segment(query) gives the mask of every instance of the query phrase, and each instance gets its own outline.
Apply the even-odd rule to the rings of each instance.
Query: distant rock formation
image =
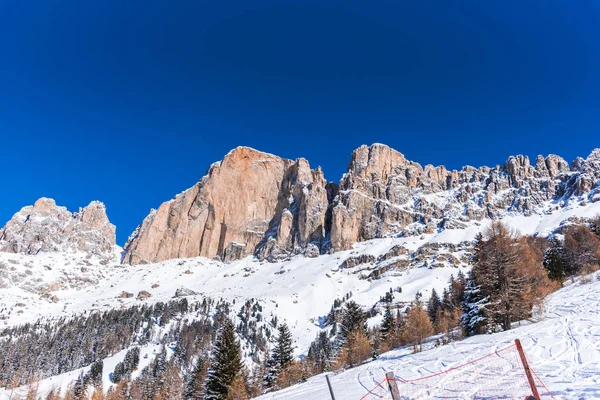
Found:
[[[53,199],[41,198],[32,206],[26,206],[14,215],[0,231],[0,251],[7,252],[29,254],[36,254],[40,252],[85,252],[89,254],[105,255],[113,250],[116,242],[116,227],[109,222],[104,204],[94,200],[86,207],[80,208],[78,212],[71,213],[64,207],[57,206]]]
[[[201,256],[229,261],[252,255],[273,261],[295,254],[315,256],[325,251],[336,251],[350,248],[356,242],[393,235],[410,235],[431,232],[437,229],[462,228],[467,221],[498,218],[511,214],[527,215],[551,211],[548,207],[561,207],[572,201],[591,202],[600,200],[600,150],[594,150],[587,159],[577,158],[571,166],[559,156],[537,157],[533,166],[527,156],[511,156],[503,166],[475,168],[468,166],[458,171],[409,161],[399,152],[385,145],[376,144],[369,146],[362,146],[353,152],[347,171],[337,185],[326,181],[320,168],[312,170],[305,159],[289,160],[244,147],[234,149],[220,162],[213,164],[206,175],[197,184],[151,212],[131,236],[125,247],[124,262],[134,264],[160,261],[173,258]]]
[[[292,161],[244,147],[238,147],[232,151],[220,162],[213,164],[206,175],[197,184],[151,212],[126,242],[124,262],[133,264],[160,261],[172,258],[201,256],[213,258],[218,257],[225,261],[234,260],[258,252],[265,257],[307,250],[311,252],[322,243],[326,230],[326,214],[334,185],[328,185],[320,169],[311,170],[307,161],[303,159]]]
[[[467,166],[458,171],[449,171],[443,166],[422,165],[408,160],[400,153],[384,145],[376,144],[369,147],[363,146],[353,152],[350,164],[340,183],[339,194],[334,202],[331,235],[331,247],[336,250],[350,248],[353,243],[403,232],[408,225],[418,223],[415,233],[431,232],[439,228],[461,227],[465,221],[499,217],[509,212],[520,213],[526,215],[542,211],[537,209],[546,201],[564,194],[566,181],[581,174],[570,170],[567,162],[558,156],[538,157],[534,168],[527,157],[522,155],[511,157],[503,166],[474,168]],[[583,168],[588,168],[585,184],[566,185],[578,188],[570,193],[579,195],[592,189],[592,176],[599,177],[600,171],[596,166],[590,168],[592,160],[579,160]]]

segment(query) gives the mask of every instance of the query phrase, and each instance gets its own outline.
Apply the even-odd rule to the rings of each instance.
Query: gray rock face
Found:
[[[89,254],[105,255],[113,250],[116,240],[116,227],[109,222],[104,204],[94,201],[87,206],[74,213],[69,212],[65,207],[57,206],[53,199],[41,198],[32,206],[26,206],[14,215],[0,231],[0,251],[16,253],[33,254],[40,252],[56,252],[60,251],[73,252],[85,252]]]
[[[587,202],[600,200],[600,150],[596,150],[586,159],[578,158],[571,166],[559,156],[537,157],[533,166],[527,156],[512,156],[501,166],[476,168],[468,166],[458,171],[448,171],[444,166],[421,165],[406,159],[401,153],[384,145],[377,144],[370,146],[362,146],[353,152],[347,171],[337,185],[326,181],[320,168],[312,170],[305,159],[287,160],[244,147],[233,150],[220,162],[213,165],[199,183],[153,211],[134,232],[126,245],[125,262],[134,264],[160,261],[171,258],[202,256],[230,261],[254,254],[262,259],[277,260],[296,254],[315,256],[320,252],[348,249],[356,242],[393,235],[430,233],[438,229],[461,228],[469,221],[500,217],[510,213],[526,215],[544,212],[549,200],[571,201],[584,198]]]
[[[600,175],[600,150],[596,150],[586,159],[577,159],[570,170],[567,162],[558,156],[538,157],[534,167],[526,156],[511,156],[504,165],[493,167],[464,167],[459,171],[447,171],[445,167],[425,166],[406,160],[402,154],[384,145],[361,146],[354,152],[347,172],[340,182],[339,194],[333,202],[331,237],[331,245],[334,250],[348,249],[356,242],[395,234],[432,232],[436,229],[460,227],[462,222],[487,218],[497,218],[508,213],[529,214],[542,212],[543,202],[563,197],[567,201],[574,196],[589,195],[591,201],[597,201]],[[422,229],[407,228],[410,224],[419,224]]]

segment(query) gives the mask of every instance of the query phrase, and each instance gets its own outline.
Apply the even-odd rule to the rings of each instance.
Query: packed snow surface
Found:
[[[522,324],[509,331],[488,335],[479,335],[414,354],[411,349],[403,348],[384,353],[376,360],[339,373],[331,373],[330,378],[336,398],[358,400],[385,378],[385,373],[390,371],[403,379],[413,379],[438,373],[495,352],[512,344],[516,338],[520,339],[530,365],[546,385],[555,399],[600,399],[600,273],[587,279],[593,279],[591,283],[569,283],[562,289],[548,297],[539,322]],[[265,400],[292,399],[331,400],[324,374],[310,378],[307,382],[258,398]],[[370,398],[392,399],[380,392]],[[466,392],[464,397],[458,393],[456,398],[471,398]],[[526,379],[520,370],[514,375]],[[512,393],[506,393],[508,399]]]

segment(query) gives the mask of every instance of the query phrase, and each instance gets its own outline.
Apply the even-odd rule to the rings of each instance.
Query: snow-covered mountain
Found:
[[[248,148],[236,148],[220,162],[213,164],[199,183],[153,211],[130,237],[123,255],[114,238],[115,227],[107,220],[103,204],[96,202],[74,214],[45,198],[17,213],[0,232],[0,330],[38,321],[50,322],[111,310],[123,310],[136,305],[153,305],[184,297],[191,303],[210,298],[228,302],[232,318],[250,301],[261,310],[261,318],[253,316],[255,329],[267,328],[272,317],[288,323],[297,345],[296,355],[305,355],[336,300],[350,297],[365,309],[382,309],[381,299],[392,291],[395,304],[409,303],[419,291],[426,299],[433,289],[441,293],[451,276],[469,271],[475,236],[497,218],[524,234],[546,237],[565,226],[600,215],[600,149],[570,165],[558,156],[539,157],[533,167],[525,156],[511,157],[505,165],[447,171],[442,167],[420,166],[384,145],[357,148],[339,185],[327,182],[321,169],[311,170],[306,160],[286,160]],[[543,338],[543,343],[525,341],[528,351],[543,364],[567,343],[548,339],[550,322],[567,316],[556,307],[574,293],[582,299],[584,289],[576,285],[552,295],[544,322],[522,328],[521,337]],[[334,377],[334,382],[348,387],[353,395],[362,391],[349,376],[359,376],[361,383],[381,365],[388,369],[401,368],[406,350],[398,350],[356,371]],[[578,390],[562,386],[551,368],[540,370],[549,381],[557,384],[568,398],[577,398],[591,381],[584,368],[598,372],[598,365],[564,359],[563,365],[583,382]],[[465,354],[455,351],[464,342],[409,359],[425,365],[436,357],[475,356],[490,348],[484,337],[466,340]],[[311,388],[324,384],[318,376],[308,385],[286,391],[292,399],[312,397]],[[42,380],[42,386],[67,385],[82,371],[78,370]],[[107,374],[124,357],[125,349],[105,359],[105,390],[111,385]],[[153,357],[156,345],[153,341],[141,349],[147,365]],[[590,316],[594,309],[577,303],[572,312]],[[250,363],[253,344],[242,338],[245,359]],[[492,338],[495,342],[511,340],[511,332]],[[369,319],[370,326],[381,322],[381,314]],[[155,334],[160,336],[169,328],[161,327]],[[193,319],[195,314],[188,313],[181,319]],[[575,352],[567,349],[559,358]],[[565,322],[574,324],[574,317]]]

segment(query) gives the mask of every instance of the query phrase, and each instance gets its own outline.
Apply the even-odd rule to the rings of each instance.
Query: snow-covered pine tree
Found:
[[[307,357],[313,364],[314,370],[320,373],[329,370],[329,363],[333,356],[333,346],[327,332],[321,330],[311,345]]]
[[[278,337],[275,345],[272,351],[271,356],[267,364],[268,371],[264,379],[266,389],[277,389],[276,384],[277,379],[280,374],[294,359],[293,353],[295,348],[293,339],[289,328],[285,322],[278,327]]]
[[[464,299],[462,303],[462,308],[463,314],[460,318],[464,333],[469,336],[484,333],[488,330],[488,319],[486,315],[486,307],[488,303],[489,297],[482,295],[480,287],[471,279],[468,278],[464,295]]]
[[[347,356],[349,352],[348,345],[354,345],[355,341],[349,342],[350,336],[357,337],[368,336],[367,325],[367,315],[355,301],[348,301],[345,305],[342,314],[342,319],[338,329],[335,341],[335,346],[334,359],[330,360],[338,367],[345,366],[347,361]]]
[[[128,351],[125,356],[124,358],[124,362],[126,366],[126,370],[130,373],[134,371],[138,366],[140,357],[140,348],[136,346]]]
[[[392,313],[390,306],[387,306],[385,310],[382,323],[380,328],[381,338],[385,341],[390,333],[394,331],[395,327],[396,321]]]
[[[137,346],[129,350],[128,350],[123,360],[116,364],[114,371],[112,375],[112,382],[117,383],[121,381],[129,379],[131,377],[131,373],[136,369],[139,363],[140,352],[140,348]],[[159,372],[157,376],[161,374]],[[166,358],[166,352],[165,355]]]
[[[338,344],[341,347],[345,343],[348,335],[353,331],[360,330],[367,334],[367,317],[365,313],[355,301],[348,301],[343,311],[342,320],[338,330],[338,336],[337,334]]]
[[[479,287],[483,297],[489,297],[486,312],[492,331],[499,327],[503,330],[511,329],[511,322],[524,318],[530,292],[530,287],[528,273],[531,268],[530,262],[536,263],[529,256],[526,250],[524,241],[520,240],[517,233],[499,221],[494,221],[484,232],[484,236],[476,248],[476,259],[471,272],[471,277]]]
[[[213,348],[210,364],[207,376],[206,389],[206,394],[205,398],[208,400],[223,400],[227,399],[228,390],[235,377],[239,375],[242,369],[241,352],[240,345],[235,336],[235,327],[232,321],[225,316],[222,320],[221,327]]]

